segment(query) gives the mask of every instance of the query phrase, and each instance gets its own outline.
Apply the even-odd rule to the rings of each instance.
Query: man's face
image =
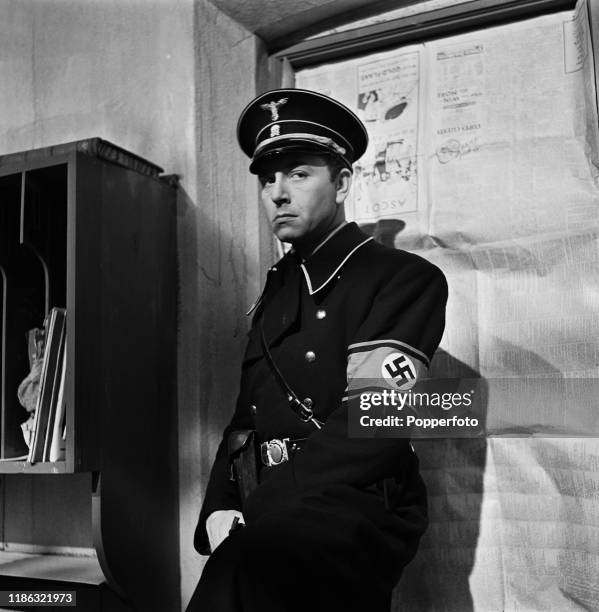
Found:
[[[312,246],[331,229],[344,219],[343,203],[351,182],[351,173],[347,170],[342,170],[336,180],[331,180],[330,172],[324,158],[317,155],[288,153],[271,160],[264,161],[260,171],[259,177],[262,188],[261,199],[273,232],[280,240],[299,246]]]

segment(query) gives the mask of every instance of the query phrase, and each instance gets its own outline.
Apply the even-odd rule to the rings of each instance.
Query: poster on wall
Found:
[[[370,139],[367,151],[355,166],[354,201],[354,218],[360,221],[373,221],[382,215],[407,213],[416,211],[418,206],[416,154],[417,150],[419,89],[419,53],[414,51],[395,55],[380,61],[373,60],[358,67],[357,76],[357,104],[358,114],[368,128]]]
[[[369,145],[361,159],[355,164],[353,190],[347,205],[352,219],[362,223],[374,222],[383,217],[393,219],[418,210],[418,162],[417,158],[420,114],[421,58],[421,47],[403,49],[399,52],[376,54],[361,62],[350,61],[297,73],[296,86],[332,94],[352,108],[364,123],[369,133]]]

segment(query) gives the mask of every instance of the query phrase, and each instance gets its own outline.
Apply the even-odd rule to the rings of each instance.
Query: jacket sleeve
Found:
[[[447,284],[440,270],[424,260],[414,257],[407,266],[403,266],[386,283],[377,294],[369,314],[359,327],[348,349],[348,382],[380,376],[388,358],[396,360],[398,354],[408,358],[410,367],[405,369],[406,376],[414,379],[424,374],[443,334],[447,296]],[[244,517],[249,521],[275,508],[292,496],[333,484],[346,484],[358,487],[365,487],[396,474],[409,443],[409,439],[363,438],[348,438],[348,410],[346,401],[341,401],[339,406],[332,412],[321,430],[315,431],[293,459],[270,470],[268,476],[247,499],[244,505]],[[389,377],[402,370],[391,366]]]
[[[197,551],[205,555],[211,554],[206,528],[206,520],[212,512],[219,510],[241,510],[242,506],[237,482],[231,479],[230,462],[228,454],[227,443],[229,433],[236,429],[254,429],[254,419],[239,396],[237,400],[236,409],[230,423],[224,431],[211,471],[207,488],[194,536],[194,546]],[[273,269],[269,269],[263,292],[245,315],[249,315],[253,312],[252,326],[254,327],[260,315],[263,301],[267,291],[273,291],[272,274]],[[246,348],[244,363],[255,348],[256,340],[249,334],[250,340]],[[280,261],[275,265],[280,267],[284,264]]]
[[[227,441],[229,432],[235,429],[248,429],[253,426],[251,416],[242,411],[238,400],[235,413],[229,425],[225,429],[215,457],[194,536],[194,548],[202,554],[207,555],[211,552],[206,529],[206,519],[216,510],[241,510],[242,506],[237,483],[230,478],[230,465],[227,447]]]

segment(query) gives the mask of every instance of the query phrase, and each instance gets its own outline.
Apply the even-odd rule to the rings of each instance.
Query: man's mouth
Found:
[[[296,217],[297,216],[289,213],[283,213],[275,216],[273,223],[285,222]]]

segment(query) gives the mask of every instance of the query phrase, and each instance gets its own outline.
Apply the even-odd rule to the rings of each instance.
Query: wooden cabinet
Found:
[[[176,179],[162,176],[159,167],[98,138],[0,157],[0,317],[2,337],[0,356],[1,386],[0,443],[1,514],[0,591],[16,582],[37,589],[45,588],[54,568],[76,566],[76,558],[85,559],[90,573],[97,554],[98,580],[107,583],[97,587],[72,583],[89,597],[89,610],[117,609],[113,596],[120,593],[123,605],[138,610],[179,610],[179,589],[176,385]],[[41,326],[46,312],[53,306],[66,307],[66,454],[63,462],[34,464],[7,460],[27,453],[20,425],[28,416],[17,400],[16,390],[28,371],[26,330]],[[30,560],[51,570],[34,579],[25,559],[21,566],[2,562],[10,554],[32,555]],[[62,577],[77,580],[83,565]]]

